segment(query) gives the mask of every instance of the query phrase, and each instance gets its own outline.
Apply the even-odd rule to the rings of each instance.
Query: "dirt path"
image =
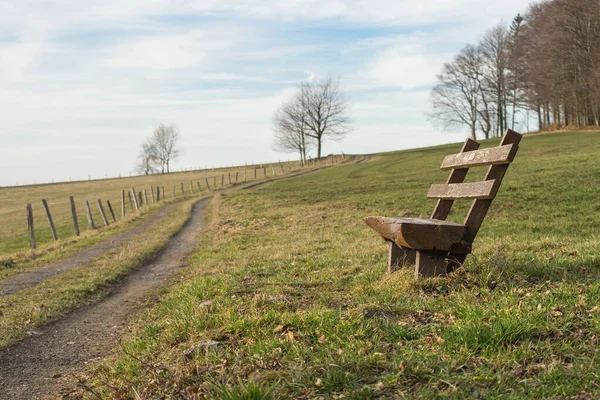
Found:
[[[135,236],[147,230],[157,222],[164,218],[167,214],[176,204],[172,204],[158,210],[146,220],[137,226],[133,228],[111,237],[88,248],[78,252],[71,257],[41,266],[29,271],[25,271],[13,276],[0,281],[0,296],[6,296],[36,285],[71,268],[88,262],[119,246]]]
[[[187,259],[197,244],[198,237],[203,228],[203,210],[209,199],[202,199],[193,208],[191,218],[185,225],[168,243],[161,255],[153,262],[133,272],[116,285],[109,296],[93,304],[79,308],[65,317],[43,328],[41,334],[27,338],[13,346],[0,351],[0,400],[35,399],[51,396],[59,396],[61,391],[61,378],[67,377],[69,373],[84,369],[86,363],[94,359],[108,355],[127,328],[127,318],[139,311],[143,302],[155,289],[164,284],[171,275],[186,264]]]

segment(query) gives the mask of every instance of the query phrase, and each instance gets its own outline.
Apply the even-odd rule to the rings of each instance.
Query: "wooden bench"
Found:
[[[438,200],[430,219],[371,216],[364,219],[365,223],[389,243],[388,266],[389,272],[393,272],[403,265],[415,265],[415,278],[444,275],[462,265],[467,255],[471,252],[472,244],[476,236],[506,172],[517,151],[522,135],[508,129],[498,147],[478,150],[480,143],[470,139],[466,140],[460,153],[447,156],[442,162],[441,170],[452,170],[445,184],[432,184],[427,196]],[[474,200],[463,224],[446,221],[454,201],[463,199]],[[490,166],[483,181],[463,183],[470,167]]]

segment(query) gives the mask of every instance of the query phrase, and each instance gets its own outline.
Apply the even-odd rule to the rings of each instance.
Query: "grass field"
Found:
[[[177,197],[182,198],[181,183],[187,196],[191,194],[190,181],[192,181],[193,191],[199,193],[198,183],[203,191],[207,190],[206,179],[212,189],[222,187],[222,176],[225,187],[230,186],[229,179],[235,184],[236,173],[239,182],[258,180],[284,175],[299,168],[296,162],[285,162],[281,164],[254,165],[207,170],[100,180],[0,188],[0,257],[6,257],[29,248],[25,207],[27,203],[32,203],[36,241],[40,249],[54,244],[53,238],[41,200],[46,198],[60,239],[69,239],[75,237],[69,199],[73,195],[76,204],[79,228],[83,232],[89,231],[84,205],[85,200],[89,201],[96,227],[104,226],[97,203],[98,198],[102,200],[109,219],[112,223],[106,200],[110,201],[117,218],[121,218],[121,190],[130,191],[133,187],[137,192],[146,190],[149,202],[152,205],[151,186],[164,188],[164,194],[167,200],[173,199],[173,187],[175,186]],[[126,193],[126,216],[133,213]],[[257,169],[255,178],[253,171]]]
[[[414,281],[412,269],[386,275],[386,245],[361,221],[366,215],[429,215],[435,203],[424,198],[430,184],[443,182],[447,174],[437,169],[443,157],[460,149],[460,144],[376,155],[367,163],[343,166],[218,197],[212,202],[208,226],[187,271],[187,282],[166,292],[163,300],[140,320],[138,329],[119,356],[103,363],[89,374],[98,392],[117,398],[215,398],[230,399],[289,398],[308,399],[433,398],[597,398],[600,394],[600,360],[597,356],[600,334],[600,171],[598,161],[598,132],[526,136],[482,228],[466,265],[448,278]],[[467,208],[467,203],[453,211],[451,219],[460,221]],[[484,147],[497,145],[498,140],[489,140]]]

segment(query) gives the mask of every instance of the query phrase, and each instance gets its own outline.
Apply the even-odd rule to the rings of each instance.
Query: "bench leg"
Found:
[[[457,269],[462,266],[466,258],[467,254],[464,254],[450,253],[448,257],[448,265],[447,269],[448,273],[455,271]]]
[[[407,265],[414,265],[416,261],[416,251],[412,249],[405,248],[397,246],[394,242],[388,241],[389,246],[388,259],[388,272],[392,273],[396,271],[401,267]]]
[[[420,250],[416,252],[415,278],[418,279],[424,277],[432,277],[447,275],[447,263],[446,258],[449,252],[439,251],[422,251]]]

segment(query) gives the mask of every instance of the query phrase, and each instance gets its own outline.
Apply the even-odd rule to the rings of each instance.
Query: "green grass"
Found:
[[[216,197],[209,209],[209,222],[186,273],[186,282],[164,292],[164,299],[141,318],[138,328],[125,346],[126,352],[106,361],[90,372],[95,388],[107,397],[118,394],[141,398],[211,398],[244,399],[262,398],[329,399],[416,398],[598,398],[600,361],[596,354],[600,339],[600,166],[597,161],[598,132],[526,136],[482,227],[465,266],[446,278],[414,281],[413,272],[406,269],[389,276],[386,272],[386,245],[361,221],[366,215],[429,215],[435,202],[424,198],[430,184],[443,182],[447,174],[438,170],[443,156],[459,150],[460,144],[377,155],[367,163],[342,166],[248,190]],[[450,219],[461,221],[469,205],[459,203]],[[205,340],[218,341],[218,345],[183,353]],[[489,140],[483,146],[497,146],[497,140]]]

